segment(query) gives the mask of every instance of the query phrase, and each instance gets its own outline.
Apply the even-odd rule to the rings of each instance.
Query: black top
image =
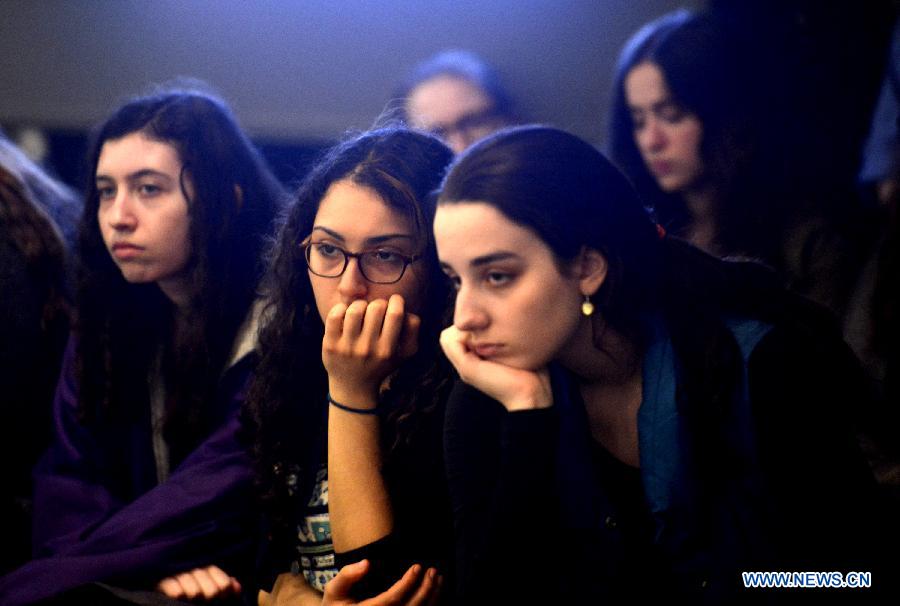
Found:
[[[846,349],[832,334],[805,333],[800,327],[774,327],[755,347],[747,365],[754,441],[752,456],[724,459],[738,462],[756,460],[755,467],[727,469],[720,486],[682,487],[706,501],[698,502],[689,510],[668,509],[648,513],[639,474],[655,474],[658,470],[638,470],[625,466],[596,445],[584,457],[570,444],[582,438],[570,432],[560,407],[508,413],[501,404],[462,382],[457,384],[448,401],[445,426],[445,455],[454,514],[458,592],[462,603],[622,603],[643,597],[666,599],[679,595],[694,603],[715,603],[740,598],[771,598],[773,593],[742,590],[740,571],[872,571],[881,587],[854,592],[853,597],[879,599],[892,588],[894,558],[885,557],[878,545],[890,545],[895,531],[852,437],[852,406],[866,399]],[[569,472],[573,459],[560,457],[566,451],[582,457],[579,465],[593,465],[596,483],[574,485]],[[751,503],[740,500],[749,482],[756,483],[759,500]],[[661,528],[677,551],[663,551],[659,535]],[[796,599],[797,593],[781,589],[775,598]],[[761,529],[759,536],[741,536],[740,531],[749,528]]]
[[[434,566],[445,579],[441,604],[451,603],[453,590],[452,517],[444,470],[442,443],[444,410],[442,406],[420,415],[417,427],[406,440],[397,440],[391,423],[382,416],[383,475],[392,508],[395,526],[391,534],[367,545],[348,552],[334,554],[336,569],[366,559],[370,562],[369,572],[353,588],[353,596],[359,600],[375,596],[389,588],[414,564],[421,564],[424,569]],[[260,586],[270,587],[275,575],[288,570],[291,564],[282,558],[296,559],[298,541],[295,533],[293,553],[262,554]],[[295,522],[299,522],[310,511],[307,506],[314,487],[312,481],[292,489]],[[309,469],[324,469],[326,427],[321,428],[322,443],[307,452],[318,453],[308,461]]]

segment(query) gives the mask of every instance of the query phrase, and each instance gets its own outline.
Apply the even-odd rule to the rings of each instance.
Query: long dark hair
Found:
[[[292,535],[289,527],[292,517],[290,492],[305,495],[325,451],[327,375],[321,361],[323,326],[316,306],[301,243],[310,233],[322,198],[332,184],[346,178],[375,192],[384,202],[407,217],[419,239],[425,278],[418,353],[402,365],[384,398],[382,434],[389,451],[415,433],[423,416],[434,410],[447,384],[448,366],[437,344],[448,302],[448,285],[439,268],[431,232],[434,204],[432,195],[453,155],[437,138],[411,130],[388,128],[369,132],[335,146],[304,180],[281,225],[265,282],[267,295],[266,324],[260,336],[261,359],[247,398],[247,419],[255,434],[255,452],[263,500],[273,526],[272,535],[276,542]]]
[[[86,421],[99,414],[113,418],[131,418],[146,414],[148,372],[162,349],[162,372],[167,381],[167,412],[164,432],[169,443],[174,465],[192,449],[217,420],[217,411],[210,410],[212,397],[239,326],[248,314],[263,267],[261,252],[284,196],[280,186],[240,128],[224,101],[201,91],[175,89],[137,98],[119,107],[94,133],[89,151],[85,208],[80,230],[81,262],[78,293],[78,325],[82,412]],[[184,168],[180,185],[189,206],[191,253],[191,282],[198,286],[189,304],[187,327],[173,340],[173,306],[155,284],[128,284],[106,250],[97,220],[98,196],[94,178],[103,143],[135,133],[174,147]],[[187,195],[184,178],[190,178],[194,195]]]
[[[71,307],[66,277],[67,251],[59,228],[50,216],[34,198],[29,187],[4,165],[0,164],[0,232],[23,257],[26,270],[32,281],[40,290],[42,333],[53,332],[52,327],[60,322],[68,324]],[[58,203],[76,206],[73,193],[69,193],[67,189],[60,187]]]
[[[700,489],[714,492],[735,460],[728,457],[733,451],[720,429],[742,375],[742,362],[737,343],[722,319],[724,314],[735,314],[775,321],[784,300],[776,277],[760,265],[719,260],[675,238],[665,236],[653,222],[625,177],[595,148],[575,136],[553,128],[530,126],[503,131],[480,141],[457,158],[443,183],[438,205],[475,200],[494,206],[508,219],[532,230],[553,252],[562,268],[585,246],[601,252],[608,261],[608,276],[596,295],[595,332],[610,326],[629,338],[643,354],[650,338],[646,319],[650,315],[661,317],[670,335],[678,360],[681,379],[677,403],[687,422],[701,479]],[[696,519],[703,521],[708,501],[701,496]]]
[[[772,227],[779,222],[779,207],[761,181],[772,182],[775,176],[757,165],[760,159],[752,109],[757,92],[746,84],[749,69],[742,55],[733,43],[724,24],[710,16],[680,10],[664,16],[644,26],[625,45],[617,63],[608,131],[610,157],[631,180],[641,198],[652,207],[660,223],[675,234],[686,228],[690,218],[681,194],[663,192],[647,167],[635,142],[633,122],[625,94],[625,80],[634,68],[643,63],[652,63],[661,71],[674,102],[686,111],[695,114],[702,124],[703,132],[699,153],[704,165],[704,178],[716,192],[717,241],[727,254],[757,256],[771,262],[776,253],[777,244]]]
[[[1,437],[10,447],[3,446],[0,456],[15,456],[18,464],[9,463],[8,492],[27,498],[31,491],[30,468],[47,444],[51,422],[51,406],[53,392],[70,326],[72,307],[67,246],[53,215],[63,220],[74,214],[79,205],[75,193],[51,178],[27,158],[0,134],[0,273],[0,321],[5,323],[0,345],[5,366],[2,372],[4,411],[9,432]],[[16,321],[6,313],[17,315]]]

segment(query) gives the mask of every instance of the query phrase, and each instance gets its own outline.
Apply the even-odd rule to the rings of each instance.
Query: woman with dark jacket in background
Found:
[[[853,192],[830,186],[826,173],[812,179],[799,170],[815,158],[812,139],[796,141],[787,138],[803,136],[789,129],[778,130],[787,110],[770,101],[783,91],[773,89],[742,31],[722,17],[682,10],[664,16],[642,27],[625,45],[618,60],[609,123],[609,156],[632,182],[644,202],[652,208],[659,222],[670,232],[717,256],[759,260],[775,269],[790,288],[832,309],[839,317],[844,313],[860,262],[860,252],[854,243]]]

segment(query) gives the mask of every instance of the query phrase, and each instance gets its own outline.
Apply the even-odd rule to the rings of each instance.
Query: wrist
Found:
[[[360,407],[342,402],[336,399],[328,392],[327,399],[329,405],[339,410],[354,414],[365,415],[373,415],[377,414],[378,410],[377,406],[369,407]]]
[[[329,382],[329,387],[328,396],[330,400],[336,401],[341,404],[354,409],[364,409],[374,410],[378,403],[377,392],[374,388],[356,387],[344,385],[333,382]]]
[[[540,396],[527,396],[520,398],[512,399],[503,403],[506,409],[510,412],[529,410],[534,410],[550,408],[553,404],[552,397]]]
[[[509,412],[524,410],[536,410],[550,408],[553,404],[553,395],[549,380],[545,381],[539,376],[537,381],[529,381],[513,393],[503,401],[505,407]]]

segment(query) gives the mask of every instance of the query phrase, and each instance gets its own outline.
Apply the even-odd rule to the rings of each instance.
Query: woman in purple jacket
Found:
[[[282,190],[221,100],[196,91],[168,90],[123,104],[97,131],[89,157],[91,175],[80,232],[80,264],[75,332],[67,349],[54,407],[54,441],[35,471],[34,561],[0,580],[0,603],[27,603],[55,596],[79,601],[101,581],[120,597],[136,590],[158,590],[172,597],[212,596],[239,592],[238,578],[248,565],[252,495],[252,471],[238,437],[238,412],[244,386],[254,363],[256,286],[261,273],[260,253],[281,201]]]

